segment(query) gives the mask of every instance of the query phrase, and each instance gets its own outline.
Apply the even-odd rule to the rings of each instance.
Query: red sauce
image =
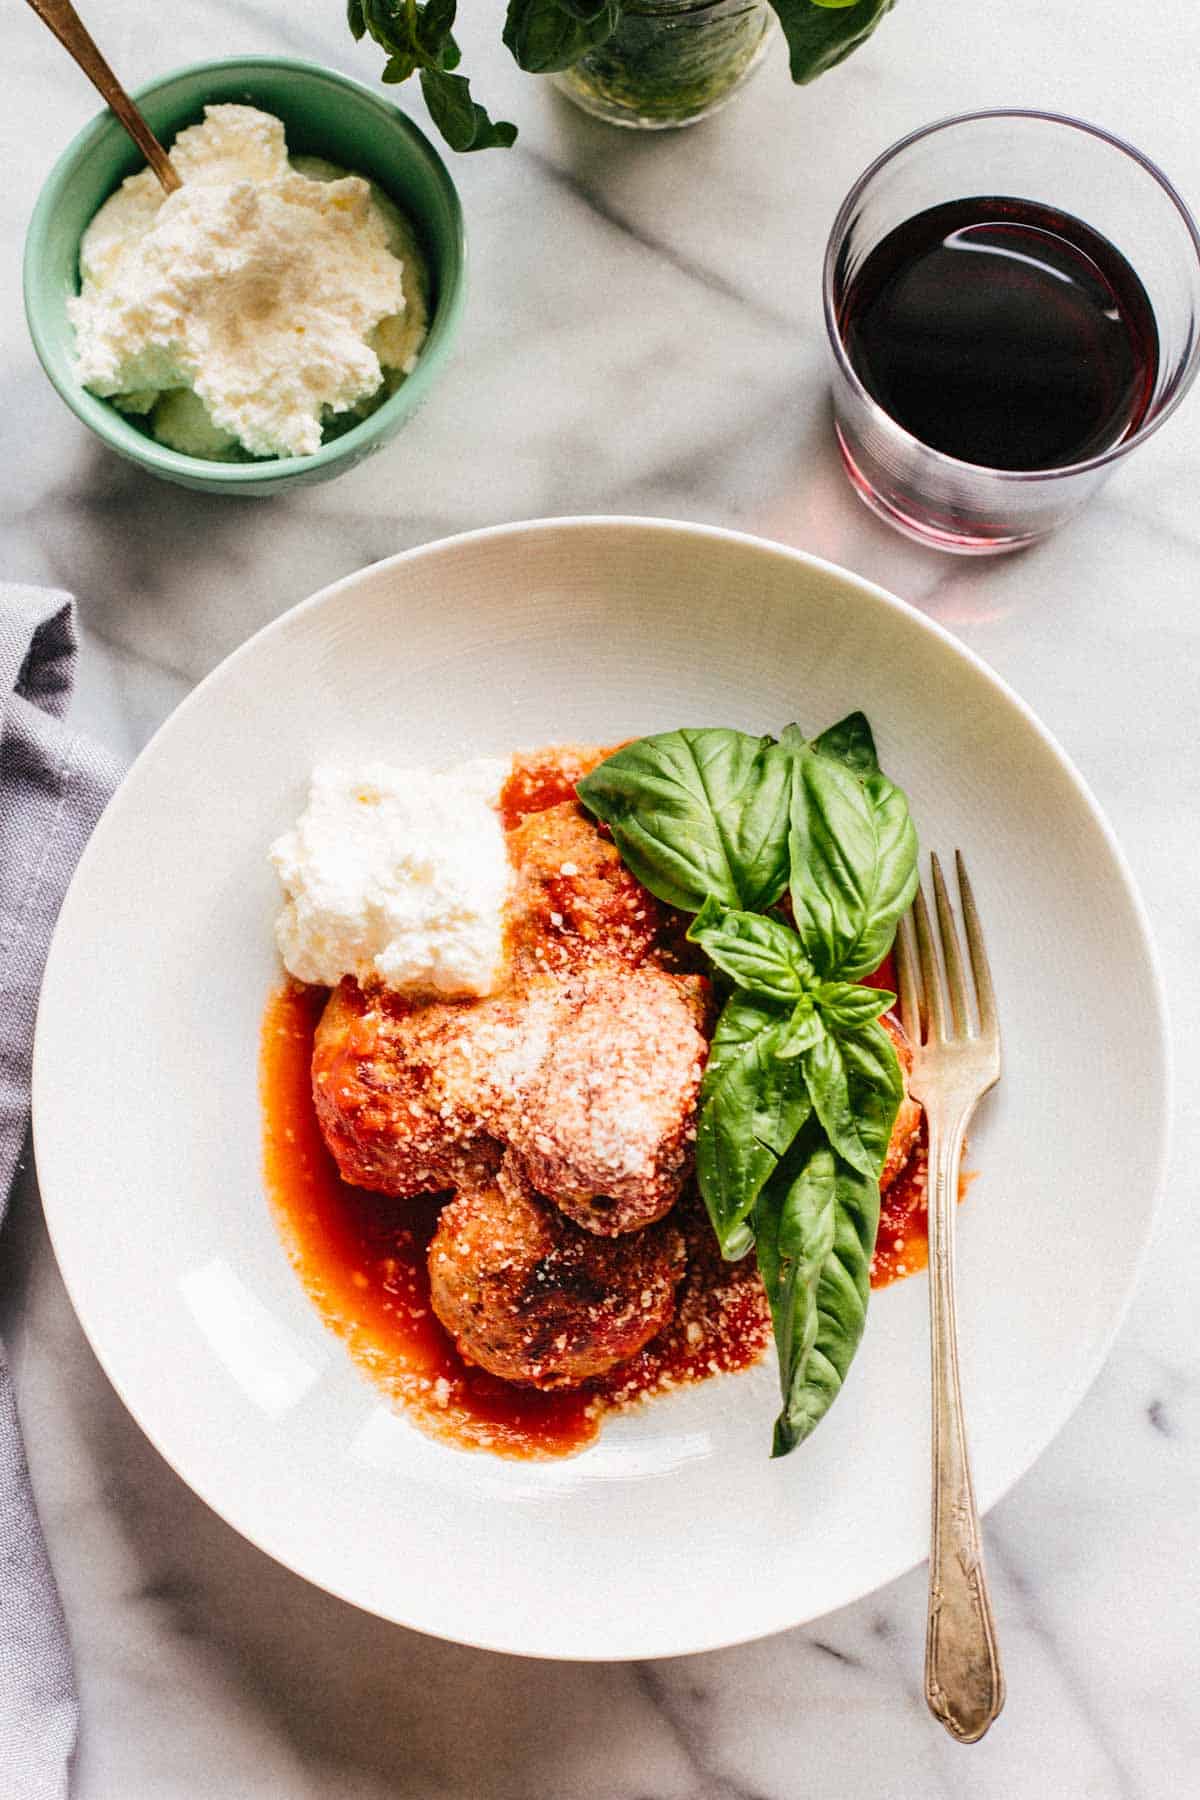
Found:
[[[605,1413],[624,1409],[658,1392],[747,1368],[759,1360],[771,1339],[769,1313],[753,1257],[733,1265],[722,1262],[695,1185],[686,1192],[676,1214],[687,1241],[688,1265],[672,1324],[628,1363],[580,1389],[546,1393],[505,1383],[465,1362],[431,1310],[426,1254],[445,1196],[402,1202],[344,1183],[324,1143],[311,1099],[311,1064],[315,1029],[326,1001],[326,990],[290,984],[269,998],[262,1027],[261,1072],[266,1187],[292,1261],[311,1299],[366,1374],[435,1435],[459,1445],[513,1457],[542,1458],[571,1454],[595,1438]],[[871,1284],[877,1288],[925,1265],[924,1144],[885,1197]],[[539,763],[536,757],[518,757],[500,800],[506,830],[531,813],[573,798],[574,783],[607,752]],[[885,963],[875,983],[884,986],[892,971]]]
[[[501,791],[499,809],[504,831],[511,831],[528,815],[575,799],[575,784],[620,746],[614,745],[607,748],[575,751],[574,746],[561,747],[557,756],[547,755],[551,747],[531,753],[518,752],[514,757],[512,771]]]
[[[621,1368],[579,1390],[544,1393],[500,1381],[464,1362],[431,1310],[426,1253],[444,1197],[402,1202],[345,1184],[324,1144],[312,1104],[310,1075],[314,1032],[327,992],[289,984],[269,999],[263,1025],[261,1066],[266,1185],[292,1261],[312,1300],[366,1373],[431,1431],[460,1445],[518,1457],[557,1457],[579,1449],[596,1436],[604,1413],[628,1406],[655,1392],[747,1367],[760,1358],[771,1335],[765,1300],[752,1259],[734,1266],[722,1263],[696,1194],[682,1201],[680,1221],[688,1243],[688,1265],[675,1317],[666,1331]]]
[[[861,978],[862,984],[898,994],[897,974],[893,954],[889,951],[875,971]]]
[[[928,1258],[926,1191],[927,1162],[925,1133],[923,1125],[920,1138],[908,1162],[881,1198],[881,1215],[871,1270],[871,1288],[880,1288],[926,1267]]]

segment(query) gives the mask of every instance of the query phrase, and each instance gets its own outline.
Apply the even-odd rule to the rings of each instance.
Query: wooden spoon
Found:
[[[140,150],[167,194],[177,190],[182,184],[165,150],[154,134],[143,115],[108,65],[69,0],[28,0],[29,4],[69,52],[99,92]]]

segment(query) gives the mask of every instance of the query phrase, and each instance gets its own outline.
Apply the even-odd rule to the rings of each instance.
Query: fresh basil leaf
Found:
[[[398,51],[403,47],[409,36],[407,22],[398,9],[390,0],[359,0],[359,13],[365,30],[384,48],[390,51]],[[353,30],[354,21],[352,15],[349,21]]]
[[[776,1045],[775,1054],[778,1059],[787,1059],[801,1055],[810,1049],[825,1035],[826,1027],[823,1019],[817,1011],[812,994],[805,994],[797,1003]]]
[[[778,1355],[783,1405],[774,1429],[773,1456],[786,1455],[811,1434],[840,1393],[863,1334],[870,1291],[870,1267],[879,1221],[878,1182],[849,1166],[829,1149],[811,1123],[760,1194],[754,1213],[759,1265],[770,1305]]]
[[[848,980],[874,971],[892,945],[897,922],[912,901],[917,885],[917,839],[904,794],[878,769],[859,778],[850,768],[806,746],[782,745],[793,757],[790,846],[792,906],[797,932],[820,974]]]
[[[777,1008],[748,995],[736,992],[727,1002],[717,1023],[701,1088],[696,1145],[696,1165],[700,1188],[723,1255],[731,1261],[745,1254],[754,1241],[747,1221],[758,1194],[812,1109],[802,1064],[798,1060],[778,1061],[774,1051],[789,1021]]]
[[[848,715],[820,734],[810,745],[815,753],[842,763],[860,776],[878,772],[879,766],[872,730],[865,714],[860,711]]]
[[[805,955],[797,934],[782,922],[759,913],[730,909],[710,895],[687,932],[688,940],[699,944],[710,958],[740,989],[783,1003],[798,1001],[813,975],[812,965]]]
[[[836,1158],[818,1130],[805,1129],[761,1190],[754,1211],[758,1267],[769,1304],[778,1358],[781,1391],[785,1405],[794,1391],[803,1391],[819,1328],[818,1285],[835,1243],[837,1198]]]
[[[845,59],[869,37],[893,4],[893,0],[854,0],[848,4],[831,5],[828,0],[769,0],[782,26],[788,45],[790,70],[793,81],[799,84],[809,83]]]
[[[826,1022],[833,1027],[852,1030],[875,1020],[895,1005],[896,996],[884,990],[863,986],[857,983],[829,982],[818,985],[813,992],[813,998]]]
[[[620,0],[604,0],[604,4],[586,14],[557,0],[509,0],[502,39],[520,67],[529,72],[542,73],[565,69],[612,36],[621,17]]]
[[[460,59],[451,34],[456,17],[457,0],[425,0],[425,4],[416,9],[415,42],[426,56],[443,68],[450,68]],[[452,61],[446,61],[447,48],[451,49]]]
[[[451,74],[460,62],[460,51],[451,31],[456,17],[456,0],[425,0],[424,4],[407,3],[403,0],[349,0],[347,16],[350,29],[357,40],[367,33],[388,53],[382,79],[389,84],[403,83],[419,70],[422,90],[433,122],[451,148],[461,151],[510,146],[516,137],[516,127],[507,121],[492,121],[483,107],[472,100],[466,78]]]
[[[415,56],[408,52],[391,55],[382,72],[381,79],[386,84],[398,84],[408,79],[419,65]]]
[[[432,119],[451,148],[463,152],[492,147],[508,147],[514,142],[517,132],[515,125],[506,121],[493,121],[482,106],[471,99],[468,79],[439,68],[422,67],[420,75],[421,88]]]
[[[732,908],[756,911],[774,904],[787,884],[791,759],[774,740],[726,729],[681,730],[641,738],[610,756],[576,786],[580,801],[609,827],[624,861],[636,878],[659,898],[686,911],[697,912],[710,895]]]
[[[805,1076],[814,1109],[834,1149],[847,1163],[877,1181],[884,1165],[894,1123],[903,1095],[903,1078],[894,1046],[885,1028],[876,1021],[860,1025],[852,1031],[829,1031],[802,1058]]]

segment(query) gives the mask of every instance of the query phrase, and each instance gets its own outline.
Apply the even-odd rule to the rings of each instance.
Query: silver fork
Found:
[[[975,1022],[955,918],[937,855],[931,858],[933,889],[945,976],[944,987],[928,907],[919,888],[911,913],[900,922],[896,952],[901,1020],[914,1052],[910,1091],[924,1105],[928,1134],[928,1213],[932,1375],[932,1510],[929,1601],[925,1667],[925,1697],[932,1712],[958,1741],[971,1744],[983,1736],[1003,1708],[1005,1691],[982,1558],[981,1535],[968,1455],[960,1384],[955,1302],[954,1239],[963,1137],[979,1100],[1000,1078],[1000,1038],[993,988],[980,921],[961,853],[955,852],[958,884],[973,981]]]

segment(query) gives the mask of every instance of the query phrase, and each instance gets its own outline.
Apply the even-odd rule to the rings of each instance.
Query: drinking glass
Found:
[[[834,221],[823,266],[824,310],[832,361],[836,432],[849,478],[865,503],[891,525],[919,541],[958,553],[993,555],[1040,540],[1081,508],[1116,466],[1160,426],[1178,406],[1200,367],[1200,234],[1184,202],[1161,171],[1136,149],[1097,126],[1059,114],[1003,108],[955,116],[917,130],[885,151],[854,184]],[[847,293],[866,256],[892,231],[929,207],[976,196],[1019,198],[1074,216],[1108,239],[1135,270],[1151,303],[1158,335],[1158,367],[1148,407],[1133,431],[1102,452],[1064,466],[1027,470],[997,469],[965,462],[925,445],[888,415],[866,389],[849,360],[841,329]]]

